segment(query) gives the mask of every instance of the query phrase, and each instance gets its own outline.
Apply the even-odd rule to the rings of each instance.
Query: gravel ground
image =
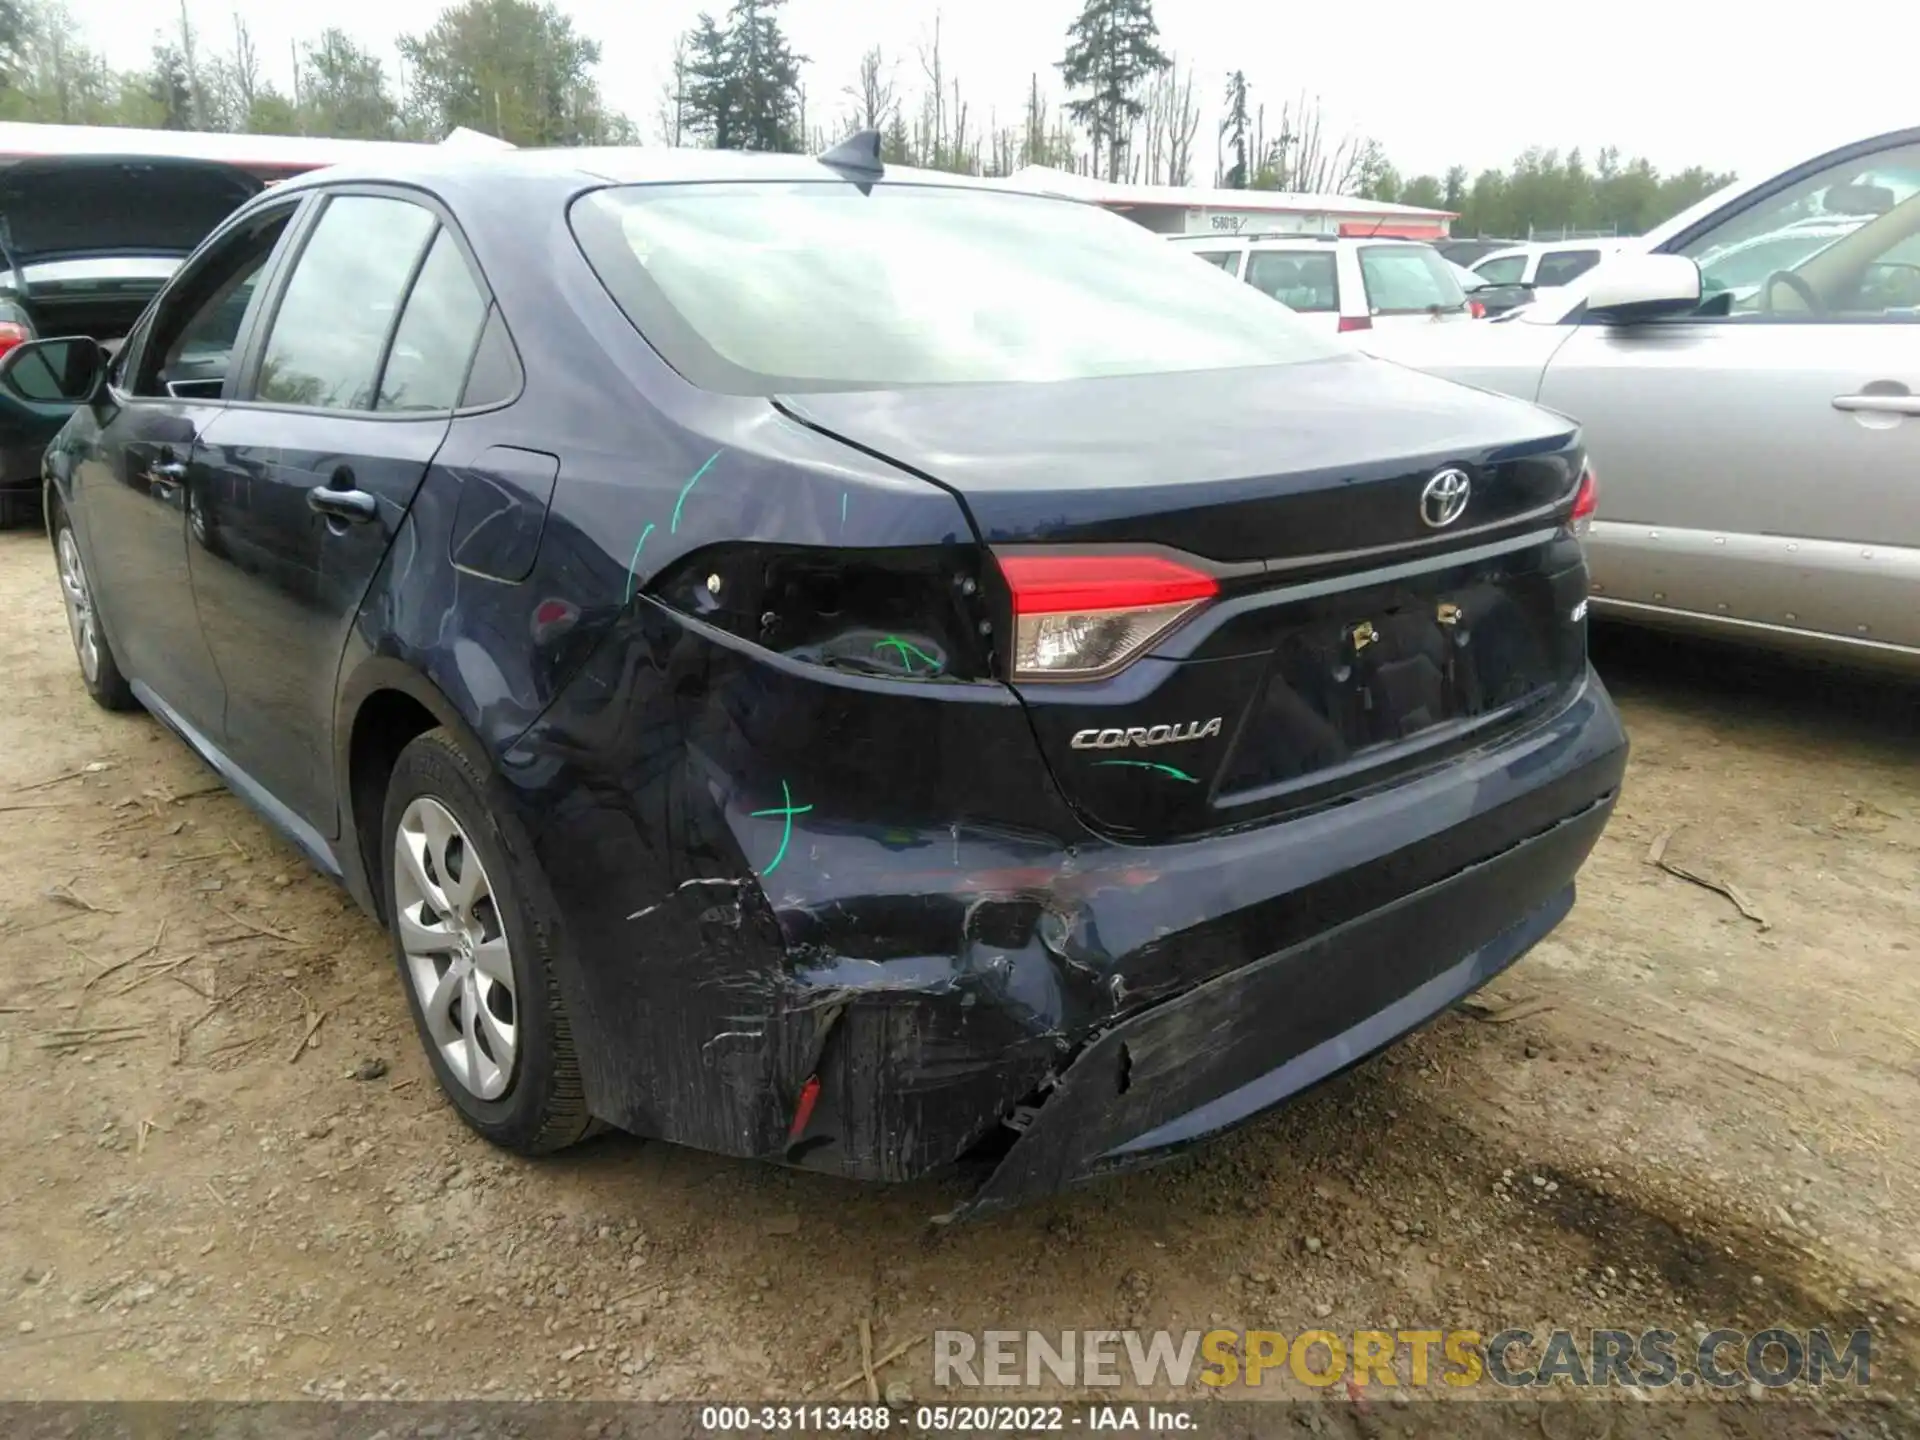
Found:
[[[1635,737],[1628,789],[1567,924],[1494,988],[1512,1014],[1457,1013],[1359,1070],[1179,1164],[967,1226],[930,1226],[956,1195],[938,1184],[878,1190],[611,1136],[549,1162],[521,1162],[470,1138],[438,1095],[414,1038],[384,937],[152,720],[93,708],[75,674],[43,537],[1,534],[0,937],[0,1398],[360,1397],[799,1398],[858,1374],[862,1319],[882,1352],[937,1328],[1537,1327],[1874,1327],[1876,1386],[1909,1385],[1920,1306],[1920,812],[1920,692],[1613,631],[1598,652]],[[928,1348],[882,1366],[881,1382],[929,1398]],[[1735,890],[1748,907],[1648,862],[1662,835],[1668,862]]]

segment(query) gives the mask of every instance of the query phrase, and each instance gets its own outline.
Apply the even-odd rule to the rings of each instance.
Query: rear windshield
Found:
[[[1465,306],[1465,295],[1438,252],[1425,245],[1398,245],[1390,246],[1361,246],[1358,254],[1370,310],[1376,314],[1424,313],[1436,310],[1457,310]]]
[[[749,394],[972,382],[1044,381],[1291,363],[1343,353],[1221,270],[1202,264],[1134,223],[1075,202],[956,187],[882,183],[865,194],[851,183],[820,182],[617,187],[576,201],[570,219],[582,250],[617,304],[670,364],[702,388]]]

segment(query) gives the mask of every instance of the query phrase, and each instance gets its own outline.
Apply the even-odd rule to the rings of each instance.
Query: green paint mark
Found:
[[[783,832],[778,850],[772,861],[760,874],[764,878],[772,874],[782,862],[790,844],[793,816],[811,812],[812,804],[796,807],[792,803],[789,784],[783,778],[782,785],[784,806],[750,812],[755,818],[778,816],[783,818]]]
[[[719,458],[721,452],[716,451],[693,475],[682,488],[672,514],[669,533],[677,533],[677,528],[684,503],[690,491]]]
[[[1098,766],[1121,766],[1146,769],[1160,772],[1186,783],[1197,784],[1197,778],[1175,767],[1161,763],[1130,760],[1108,760],[1094,763]]]
[[[647,539],[656,527],[651,522],[646,525],[637,542],[630,562],[626,593],[626,604],[631,602],[636,584],[637,570],[641,552]]]
[[[915,656],[925,663],[930,673],[936,673],[942,669],[942,662],[915,645],[898,637],[889,636],[874,644],[875,651],[890,647],[898,651],[908,675],[914,674],[913,659]]]

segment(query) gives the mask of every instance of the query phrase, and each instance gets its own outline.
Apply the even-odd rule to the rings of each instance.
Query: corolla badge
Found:
[[[1457,521],[1467,508],[1472,488],[1470,477],[1462,469],[1451,467],[1435,472],[1421,492],[1419,504],[1421,520],[1430,528],[1443,528]]]
[[[1098,728],[1083,729],[1074,734],[1070,742],[1073,749],[1113,749],[1133,746],[1150,747],[1220,736],[1222,729],[1222,717],[1216,716],[1208,720],[1156,725],[1150,727]]]

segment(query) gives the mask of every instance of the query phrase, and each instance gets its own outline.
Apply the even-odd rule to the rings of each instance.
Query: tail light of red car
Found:
[[[29,342],[33,337],[31,332],[26,326],[16,322],[0,321],[0,357],[20,345]]]

